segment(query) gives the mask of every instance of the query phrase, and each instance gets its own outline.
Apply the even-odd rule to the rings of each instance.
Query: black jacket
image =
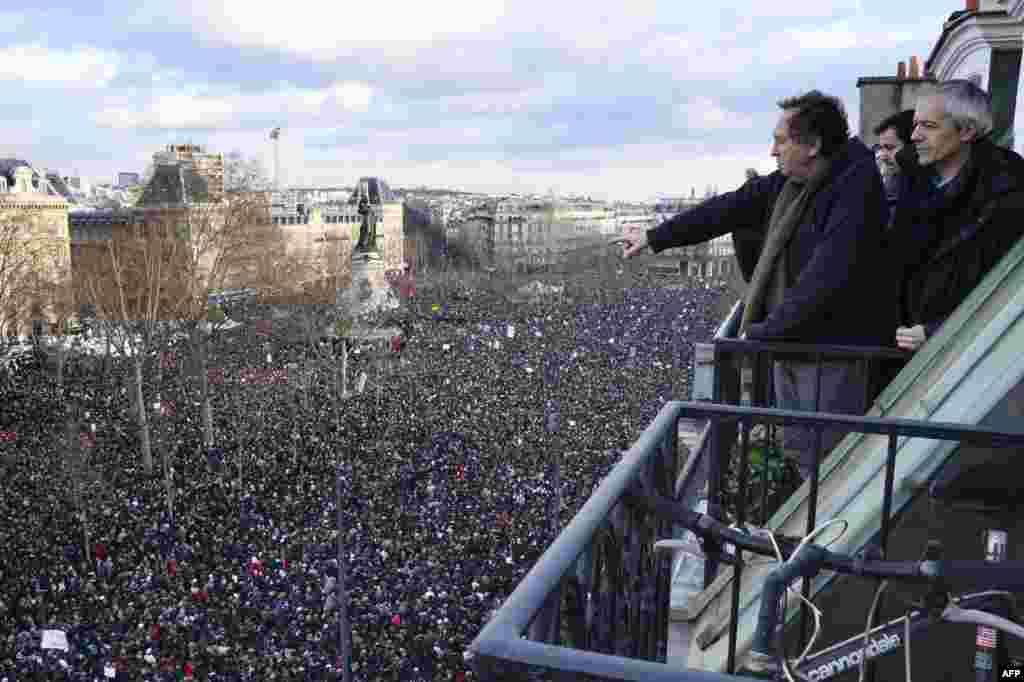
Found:
[[[1024,157],[983,140],[975,143],[970,160],[950,187],[938,190],[932,185],[931,171],[903,163],[906,178],[905,191],[898,204],[890,239],[902,280],[900,313],[903,326],[924,325],[930,337],[936,330],[1024,234]]]
[[[834,159],[829,175],[788,245],[787,291],[782,304],[770,312],[764,322],[750,326],[747,338],[825,344],[891,346],[895,343],[898,285],[889,268],[883,266],[882,238],[888,210],[882,183],[872,152],[857,138],[849,140]],[[787,179],[778,170],[770,175],[751,179],[736,191],[714,197],[690,210],[677,215],[646,233],[653,253],[674,247],[696,244],[732,232],[738,261],[748,281],[762,248],[774,204]]]

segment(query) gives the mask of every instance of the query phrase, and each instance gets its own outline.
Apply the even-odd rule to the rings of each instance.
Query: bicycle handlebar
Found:
[[[819,545],[809,543],[801,545],[801,539],[775,534],[778,550],[785,561],[768,573],[764,584],[752,650],[767,655],[772,651],[771,641],[779,616],[778,601],[789,585],[798,578],[811,578],[824,569],[855,576],[934,584],[955,584],[976,589],[1002,588],[1014,591],[1024,590],[1024,561],[989,562],[985,560],[933,560],[911,561],[871,560],[830,551]],[[729,543],[741,550],[777,559],[775,545],[766,537],[757,537],[743,530],[732,528],[708,515],[686,509],[650,490],[641,479],[638,493],[627,493],[626,500],[658,516],[679,523],[705,540],[718,545]],[[719,553],[716,558],[725,563],[737,563],[739,558]]]
[[[975,609],[964,609],[950,603],[944,610],[942,616],[943,620],[959,623],[969,623],[991,627],[1003,631],[1020,638],[1024,639],[1024,627],[1010,620],[988,612]]]
[[[775,548],[769,539],[753,536],[748,532],[730,527],[708,515],[680,508],[677,503],[645,491],[638,494],[627,494],[628,502],[644,508],[657,516],[669,519],[687,528],[703,538],[717,544],[724,543],[735,545],[739,549],[776,559]],[[827,569],[842,573],[864,577],[886,578],[927,583],[935,581],[934,569],[924,570],[926,565],[933,562],[868,560],[829,551],[817,545],[810,544],[805,547],[817,547],[821,553],[814,555],[818,570]],[[774,535],[784,558],[790,557],[800,543],[800,539],[781,535]],[[720,555],[717,559],[726,563],[734,562],[730,556]],[[1017,569],[1024,569],[1024,561]],[[982,561],[974,563],[989,565]]]
[[[772,651],[771,640],[778,621],[778,607],[780,599],[790,583],[801,577],[810,578],[817,574],[828,552],[822,548],[808,543],[800,547],[790,559],[768,573],[764,584],[760,604],[760,608],[752,646],[753,651],[767,653]]]

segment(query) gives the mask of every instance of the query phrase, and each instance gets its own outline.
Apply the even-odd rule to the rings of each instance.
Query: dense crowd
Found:
[[[551,466],[561,466],[562,497],[559,524],[563,526],[668,399],[687,397],[693,343],[709,339],[716,323],[709,312],[722,293],[703,284],[677,288],[638,288],[591,293],[590,300],[546,299],[512,305],[490,292],[463,289],[460,295],[427,290],[386,316],[407,333],[400,360],[387,368],[385,388],[379,393],[372,387],[346,400],[339,420],[318,385],[310,402],[299,400],[293,383],[250,386],[229,379],[264,354],[235,338],[215,344],[210,361],[223,370],[212,386],[217,448],[205,451],[185,360],[161,364],[161,397],[177,407],[153,417],[156,474],[145,475],[130,415],[130,362],[120,358],[101,372],[71,364],[64,379],[82,418],[70,431],[51,378],[26,365],[18,382],[3,389],[0,447],[4,480],[0,499],[0,680],[329,680],[339,679],[336,485],[340,476],[342,493],[341,543],[347,561],[353,680],[468,680],[474,677],[463,655],[467,646],[555,536],[549,517]],[[174,515],[165,504],[162,453],[173,454]],[[370,370],[364,353],[352,353],[349,376]],[[275,363],[302,350],[274,347]]]

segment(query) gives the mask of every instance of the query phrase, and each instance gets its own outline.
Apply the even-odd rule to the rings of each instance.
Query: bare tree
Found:
[[[66,245],[56,242],[41,255],[35,268],[26,280],[31,285],[32,291],[31,297],[39,308],[46,311],[47,315],[53,322],[49,330],[49,334],[42,338],[37,338],[36,342],[43,354],[54,358],[59,399],[64,400],[64,378],[65,362],[78,340],[78,307],[80,303],[80,296],[72,276],[69,250]]]
[[[210,295],[223,289],[249,283],[256,264],[268,254],[278,252],[280,243],[264,229],[269,219],[266,197],[257,192],[232,192],[220,203],[190,207],[184,215],[187,227],[187,247],[181,260],[181,281],[188,292],[182,299],[184,303],[176,323],[188,338],[196,367],[203,438],[205,447],[213,446],[213,412],[211,403],[208,376],[210,341],[227,320],[222,312],[212,311],[209,302]]]
[[[260,160],[254,157],[246,157],[239,150],[234,150],[225,156],[224,175],[224,184],[225,190],[230,192],[241,191],[268,191],[272,187],[267,172]]]
[[[80,287],[84,299],[93,304],[108,336],[123,356],[130,356],[134,372],[134,399],[143,463],[146,473],[153,473],[153,462],[150,426],[144,393],[144,364],[146,357],[156,350],[162,337],[161,330],[168,321],[177,319],[193,305],[193,292],[182,269],[188,262],[187,222],[183,211],[150,212],[145,218],[117,231],[106,245],[105,253],[80,273]]]
[[[0,211],[0,336],[14,336],[19,334],[34,317],[41,314],[46,302],[39,289],[47,268],[51,267],[59,256],[60,242],[40,233],[35,219],[24,210]]]

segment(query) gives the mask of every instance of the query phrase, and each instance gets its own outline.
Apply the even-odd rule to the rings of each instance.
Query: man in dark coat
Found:
[[[878,264],[883,263],[882,239],[887,219],[886,197],[872,151],[850,134],[845,112],[839,99],[814,91],[778,103],[783,112],[775,131],[772,152],[779,169],[768,176],[752,178],[736,191],[714,197],[644,233],[628,229],[624,235],[624,257],[630,257],[649,247],[655,253],[674,247],[692,245],[732,232],[739,260],[750,283],[745,296],[740,335],[753,340],[871,346],[892,345],[892,335],[885,327],[896,322],[897,284]],[[837,361],[823,363],[819,412],[862,413],[866,380],[854,363]],[[776,404],[791,409],[815,409],[815,367],[785,360],[775,365]],[[785,448],[796,451],[803,474],[809,476],[814,460],[813,438],[805,428],[785,430]],[[825,432],[822,445],[825,453],[843,434]]]
[[[901,325],[897,330],[897,344],[915,352],[937,329],[1024,234],[1024,160],[1020,155],[994,145],[987,137],[993,128],[990,98],[981,88],[966,79],[944,82],[918,100],[911,139],[917,151],[919,167],[902,154],[898,158],[910,185],[897,206],[892,237],[902,272]]]
[[[756,263],[765,243],[774,206],[789,178],[805,180],[816,157],[830,165],[786,245],[785,295],[746,331],[749,339],[873,346],[892,345],[891,333],[884,328],[889,316],[849,314],[880,294],[891,295],[891,282],[878,282],[877,267],[882,255],[881,242],[886,213],[885,196],[872,151],[856,138],[850,139],[840,102],[815,92],[805,96],[834,100],[833,117],[841,121],[825,132],[807,131],[817,139],[812,145],[797,141],[788,128],[791,118],[814,125],[825,117],[819,110],[829,106],[816,100],[802,121],[801,97],[783,101],[783,113],[772,154],[778,158],[779,171],[752,179],[733,192],[718,195],[644,233],[630,228],[624,235],[627,259],[649,247],[654,254],[670,248],[697,244],[728,233],[740,233],[743,238],[738,260]]]

